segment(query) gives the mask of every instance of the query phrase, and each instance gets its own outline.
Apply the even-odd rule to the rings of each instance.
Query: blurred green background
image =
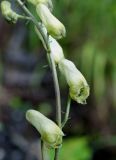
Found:
[[[54,14],[66,26],[67,34],[66,38],[59,41],[64,50],[65,57],[73,61],[86,78],[90,86],[91,92],[86,106],[79,105],[73,101],[71,105],[71,109],[70,118],[64,130],[66,135],[61,153],[61,160],[116,160],[116,52],[116,0],[86,0],[88,1],[80,0],[54,0]],[[55,101],[52,75],[48,65],[45,51],[40,41],[36,35],[32,24],[24,21],[20,21],[15,25],[8,24],[3,18],[0,13],[0,160],[33,160],[40,159],[40,153],[38,144],[40,136],[33,127],[28,124],[25,119],[25,113],[27,109],[32,108],[38,110],[55,121]],[[64,115],[68,92],[68,88],[65,81],[62,76],[58,73],[61,90],[62,104],[62,117]],[[14,9],[19,12],[21,11],[17,4],[12,1]],[[35,8],[28,4],[29,9],[35,14]]]

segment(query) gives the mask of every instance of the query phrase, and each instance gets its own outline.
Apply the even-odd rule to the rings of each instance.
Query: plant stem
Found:
[[[61,106],[60,91],[59,84],[57,74],[55,63],[53,59],[52,54],[50,54],[51,65],[52,67],[51,66],[52,70],[54,83],[56,98],[56,112],[57,116],[56,114],[57,119],[57,123],[60,128],[61,128]]]
[[[27,20],[31,20],[31,18],[29,17],[20,15],[19,18],[22,19]]]
[[[60,91],[58,79],[56,68],[55,63],[53,59],[52,54],[49,54],[50,59],[51,61],[51,65],[53,76],[55,90],[56,98],[56,113],[57,123],[60,128],[61,128],[61,97],[60,99],[61,95],[60,97]],[[59,156],[59,154],[60,148],[56,148],[58,149],[55,149],[55,155],[54,160],[58,160]]]
[[[67,122],[69,118],[70,109],[71,99],[69,94],[68,98],[66,110],[64,120],[62,123],[62,129],[64,127]]]
[[[44,145],[42,139],[41,142],[41,150],[42,160],[44,160],[44,150],[43,152],[44,148]]]
[[[59,158],[59,154],[60,148],[56,148],[58,149],[55,149],[55,155],[54,160],[58,160]]]
[[[63,128],[68,120],[69,118],[70,109],[71,99],[69,95],[68,98],[66,110],[64,121],[63,120],[61,128]],[[58,160],[59,156],[60,147],[59,149],[58,147],[55,151],[55,155],[54,160]]]
[[[41,139],[41,150],[42,156],[42,160],[48,160],[47,148],[46,148],[45,144]]]

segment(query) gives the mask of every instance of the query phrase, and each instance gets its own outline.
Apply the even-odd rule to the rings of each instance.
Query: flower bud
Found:
[[[84,104],[86,103],[86,100],[89,95],[89,87],[84,77],[81,73],[72,62],[66,59],[62,59],[62,61],[60,61],[59,66],[59,68],[63,75],[64,75],[69,86],[69,90],[71,98],[79,103]]]
[[[63,49],[62,48],[58,42],[51,36],[49,36],[49,41],[51,53],[53,56],[53,58],[56,64],[57,64],[63,59],[64,59]]]
[[[19,17],[20,16],[11,9],[11,3],[9,1],[5,1],[5,0],[1,2],[1,10],[2,14],[5,18],[7,21],[11,21],[12,23],[16,23]]]
[[[38,130],[41,135],[42,140],[43,140],[46,145],[46,146],[54,148],[58,148],[62,143],[62,136],[64,136],[64,134],[60,128],[52,121],[39,112],[34,110],[28,110],[26,113],[26,119]]]
[[[53,9],[53,5],[51,0],[26,0],[30,3],[31,3],[36,6],[36,5],[41,3],[45,5],[51,10]]]
[[[49,34],[53,36],[55,39],[59,39],[65,36],[66,35],[66,31],[64,26],[55,16],[54,17],[50,11],[46,6],[42,4],[38,4],[36,7],[36,9],[37,13],[45,26]]]

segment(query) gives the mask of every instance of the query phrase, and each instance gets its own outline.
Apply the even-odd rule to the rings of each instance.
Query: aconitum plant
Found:
[[[60,39],[66,36],[66,31],[65,27],[53,14],[53,5],[51,0],[28,0],[24,3],[20,0],[15,0],[22,9],[25,12],[21,15],[12,10],[11,4],[10,1],[3,0],[1,3],[1,8],[2,14],[6,20],[11,22],[15,24],[19,19],[27,20],[31,22],[33,25],[35,29],[35,33],[37,34],[41,41],[46,51],[46,54],[49,60],[49,65],[51,69],[53,75],[54,85],[56,97],[56,120],[57,124],[39,112],[35,110],[31,109],[26,112],[26,117],[27,121],[33,125],[41,135],[41,146],[42,160],[46,160],[46,155],[45,148],[52,149],[55,151],[54,158],[54,160],[58,160],[59,156],[59,150],[61,149],[63,140],[64,133],[62,131],[67,121],[68,121],[70,110],[71,99],[77,102],[77,103],[86,104],[86,99],[88,98],[89,94],[89,87],[86,80],[82,74],[71,61],[66,59],[64,55],[63,50],[58,41],[58,39]],[[60,71],[62,76],[64,76],[69,87],[69,94],[67,102],[66,110],[65,115],[63,120],[62,121],[61,108],[61,100],[59,84],[58,80],[57,69]],[[35,7],[35,11],[41,20],[39,22],[36,18],[30,11],[26,6],[25,3],[29,3]]]

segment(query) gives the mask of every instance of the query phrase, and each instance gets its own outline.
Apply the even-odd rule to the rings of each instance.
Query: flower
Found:
[[[62,143],[62,138],[64,135],[64,134],[60,128],[51,120],[49,119],[39,112],[35,110],[28,110],[26,113],[26,119],[38,130],[41,135],[42,140],[43,140],[46,145],[46,146],[54,148],[58,148]]]
[[[54,16],[52,14],[48,8],[43,4],[38,4],[36,7],[36,9],[37,13],[45,26],[49,34],[55,38],[55,39],[59,39],[65,36],[66,35],[66,31],[64,25]]]
[[[56,64],[57,64],[63,59],[64,59],[63,49],[62,48],[58,42],[51,36],[49,36],[49,41],[51,53],[53,56],[53,58]]]
[[[26,0],[30,3],[31,3],[36,6],[36,5],[41,3],[45,5],[51,10],[53,9],[53,5],[51,0]]]
[[[89,87],[84,77],[81,73],[72,62],[66,59],[62,59],[59,64],[59,68],[62,74],[64,75],[69,86],[69,90],[71,98],[79,103],[84,104],[86,103],[86,100],[89,95],[89,91],[90,91]]]
[[[51,36],[48,37],[46,27],[45,29],[45,26],[41,23],[38,24],[41,25],[41,28],[43,32],[47,39],[48,38],[49,38],[49,44],[51,53],[53,56],[53,58],[56,64],[58,64],[60,60],[64,58],[63,50],[59,43],[55,40],[57,39],[55,39]],[[45,44],[44,41],[44,40],[36,26],[35,25],[35,30],[38,36],[42,42],[45,48],[47,49]]]
[[[11,7],[11,3],[8,1],[2,1],[1,4],[1,8],[2,14],[5,18],[7,21],[11,21],[12,23],[16,23],[18,19],[20,16],[21,15],[19,15],[12,10]]]

